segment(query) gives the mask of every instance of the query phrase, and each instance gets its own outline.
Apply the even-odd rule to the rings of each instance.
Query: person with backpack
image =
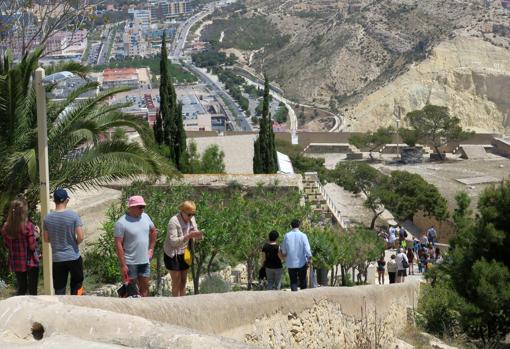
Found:
[[[413,251],[413,249],[409,248],[407,250],[407,255],[409,266],[409,275],[414,275],[414,263],[415,255]]]
[[[408,235],[408,234],[405,228],[400,226],[398,226],[399,242],[399,246],[402,247],[406,247],[406,246],[405,242]]]
[[[404,252],[400,247],[397,251],[397,254],[395,259],[397,266],[397,278],[396,282],[399,283],[403,283],[405,280],[406,275],[407,277],[407,268],[409,268],[409,261],[406,254]]]
[[[387,270],[389,278],[389,283],[391,284],[395,283],[396,279],[397,269],[397,265],[395,260],[396,256],[393,254],[392,254],[387,264]]]
[[[4,244],[8,252],[8,266],[10,271],[15,273],[17,285],[16,291],[16,295],[24,295],[28,292],[31,295],[37,295],[37,290],[39,275],[39,259],[40,255],[38,246],[39,230],[28,218],[28,207],[25,200],[17,199],[11,202],[6,221],[1,230],[1,234],[3,238]]]
[[[437,232],[434,227],[434,225],[430,225],[432,226],[427,230],[427,234],[428,242],[432,244],[432,245],[434,248],[437,241]]]

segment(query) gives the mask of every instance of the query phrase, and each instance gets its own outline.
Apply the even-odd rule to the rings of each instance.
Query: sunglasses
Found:
[[[195,216],[195,213],[186,213],[187,216],[191,217]]]
[[[145,206],[141,205],[139,206],[135,206],[139,209],[145,209]]]

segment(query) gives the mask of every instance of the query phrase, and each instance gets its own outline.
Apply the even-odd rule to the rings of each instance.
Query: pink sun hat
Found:
[[[128,199],[128,207],[139,206],[146,206],[146,204],[142,196],[133,196]]]

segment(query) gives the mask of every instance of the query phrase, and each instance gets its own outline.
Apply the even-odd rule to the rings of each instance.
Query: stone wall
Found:
[[[419,212],[414,215],[413,219],[413,223],[419,228],[421,232],[425,231],[429,229],[431,225],[434,225],[438,233],[438,241],[441,243],[448,244],[449,240],[456,235],[456,229],[455,225],[452,221],[448,219],[441,222],[433,217],[427,216],[422,213],[423,212]]]
[[[12,342],[29,344],[34,341],[31,332],[31,325],[36,322],[41,324],[45,330],[43,341],[55,342],[58,337],[71,337],[81,341],[88,341],[132,347],[173,348],[240,348],[255,347],[288,348],[352,347],[354,343],[371,338],[378,338],[383,347],[389,347],[405,324],[408,308],[416,305],[419,282],[409,282],[404,284],[342,288],[325,287],[292,293],[284,291],[250,292],[235,292],[224,294],[214,294],[175,298],[124,299],[100,297],[47,297],[14,297],[0,302],[0,347]]]

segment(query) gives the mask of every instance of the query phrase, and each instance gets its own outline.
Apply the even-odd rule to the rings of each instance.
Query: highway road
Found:
[[[190,70],[205,84],[211,87],[212,91],[220,97],[220,101],[234,130],[251,131],[253,130],[244,113],[239,107],[237,103],[223,88],[222,84],[214,80],[201,70],[191,63],[191,58],[185,55],[184,48],[191,28],[197,23],[213,12],[216,7],[226,5],[232,1],[221,1],[213,3],[207,4],[202,11],[192,16],[180,25],[176,32],[176,38],[170,48],[169,55],[170,60],[181,61],[183,65]]]

